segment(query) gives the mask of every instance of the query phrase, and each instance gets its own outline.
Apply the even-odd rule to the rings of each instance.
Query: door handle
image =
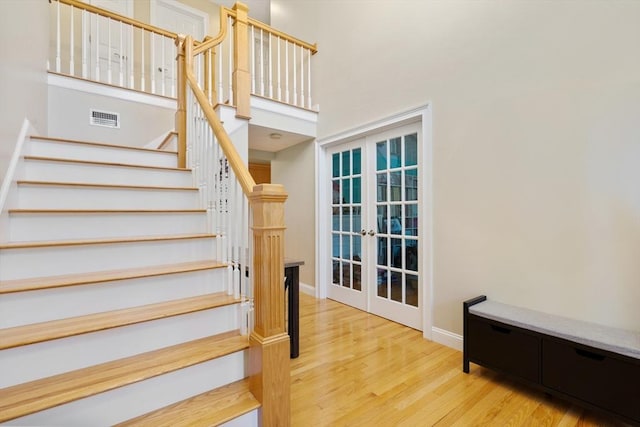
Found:
[[[368,232],[369,236],[374,236],[376,234],[374,230],[372,229]]]
[[[368,233],[363,229],[360,231],[360,233],[363,237],[364,236]]]

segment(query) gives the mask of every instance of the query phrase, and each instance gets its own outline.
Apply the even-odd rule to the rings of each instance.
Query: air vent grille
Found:
[[[115,113],[91,109],[90,112],[90,124],[93,125],[108,127],[113,128],[120,128],[120,117],[119,113]]]

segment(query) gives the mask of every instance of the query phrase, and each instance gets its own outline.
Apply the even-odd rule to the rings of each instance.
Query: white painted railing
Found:
[[[250,51],[249,58],[251,78],[251,93],[256,95],[303,108],[314,109],[312,98],[312,89],[311,58],[317,51],[316,46],[302,41],[280,32],[259,21],[249,18],[249,47]]]
[[[48,63],[49,71],[112,85],[170,97],[176,97],[176,34],[106,10],[75,0],[55,0],[51,2],[52,46]]]
[[[193,171],[194,183],[199,189],[201,207],[207,210],[209,231],[217,235],[216,242],[216,259],[228,265],[225,283],[228,294],[248,300],[253,297],[249,278],[246,273],[252,261],[249,240],[249,202],[235,173],[216,138],[205,113],[192,87],[187,84],[187,167]]]

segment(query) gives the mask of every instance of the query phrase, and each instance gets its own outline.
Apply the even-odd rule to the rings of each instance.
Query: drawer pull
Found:
[[[503,334],[508,334],[512,331],[510,329],[502,327],[495,325],[490,325],[492,330]]]
[[[603,361],[605,358],[605,356],[587,351],[586,350],[578,349],[576,347],[575,351],[579,356],[587,358],[592,360],[599,361]]]

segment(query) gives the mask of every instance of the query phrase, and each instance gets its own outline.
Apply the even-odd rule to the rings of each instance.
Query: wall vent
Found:
[[[120,128],[120,117],[119,113],[116,113],[90,109],[90,124],[93,125],[108,127],[113,128]]]

